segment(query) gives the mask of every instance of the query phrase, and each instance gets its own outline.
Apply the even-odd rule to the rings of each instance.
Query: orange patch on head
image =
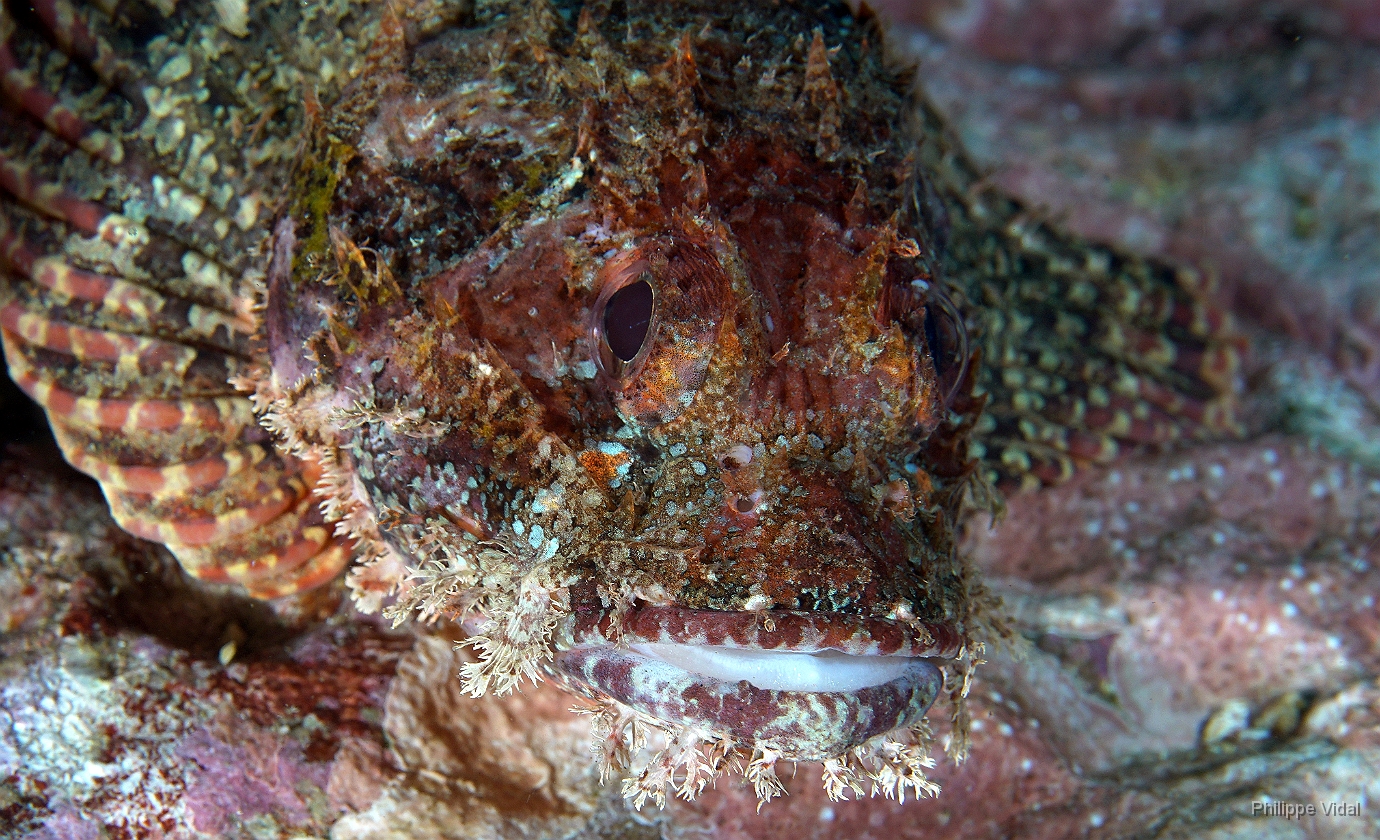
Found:
[[[631,455],[621,446],[605,446],[595,449],[589,449],[579,452],[576,458],[590,477],[603,486],[608,486],[625,475],[631,463]]]

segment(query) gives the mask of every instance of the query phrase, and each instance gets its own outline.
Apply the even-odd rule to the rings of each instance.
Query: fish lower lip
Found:
[[[733,683],[745,680],[760,689],[803,692],[850,692],[886,683],[905,676],[914,666],[916,658],[899,656],[857,656],[830,650],[812,652],[746,649],[718,646],[663,643],[630,644],[631,650],[655,660],[659,660],[692,673]]]
[[[932,661],[919,657],[883,656],[852,656],[836,652],[783,652],[718,648],[668,643],[642,644],[621,648],[610,645],[580,646],[557,653],[555,666],[565,674],[641,712],[664,721],[726,735],[739,743],[769,746],[796,760],[832,758],[878,735],[920,721],[943,685],[943,674]]]

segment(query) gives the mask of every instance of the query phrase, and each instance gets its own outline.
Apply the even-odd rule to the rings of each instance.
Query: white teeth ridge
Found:
[[[853,655],[831,650],[811,652],[744,649],[715,646],[696,646],[672,643],[638,643],[628,646],[632,651],[692,673],[732,683],[745,680],[760,689],[802,692],[850,692],[887,683],[913,672],[924,660],[915,657],[874,655],[866,656]]]

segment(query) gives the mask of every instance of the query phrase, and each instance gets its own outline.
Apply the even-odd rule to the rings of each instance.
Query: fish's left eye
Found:
[[[897,271],[890,280],[881,311],[883,319],[897,323],[917,342],[921,341],[933,365],[938,393],[945,406],[951,406],[966,378],[970,354],[966,329],[962,316],[943,288],[942,283],[924,274]]]
[[[946,405],[951,406],[966,376],[970,353],[966,329],[961,314],[941,287],[935,286],[928,297],[925,306],[924,331],[940,386],[940,392]]]

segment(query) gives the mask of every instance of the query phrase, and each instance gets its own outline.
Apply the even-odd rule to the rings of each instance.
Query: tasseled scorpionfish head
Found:
[[[286,211],[276,227],[265,314],[273,372],[261,390],[267,422],[323,471],[328,515],[346,525],[366,559],[349,580],[363,605],[466,622],[478,655],[464,676],[472,691],[505,690],[544,671],[599,702],[606,759],[616,765],[637,726],[665,728],[676,744],[630,785],[657,798],[669,782],[695,793],[722,763],[739,757],[764,797],[776,792],[773,759],[824,759],[839,790],[888,773],[922,789],[919,746],[875,748],[879,735],[922,730],[924,713],[942,690],[965,684],[974,585],[953,547],[953,524],[969,472],[965,437],[975,411],[962,326],[934,274],[946,222],[909,157],[907,78],[886,65],[876,28],[839,5],[591,5],[480,8],[468,18],[419,28],[388,18],[370,63],[341,101],[317,107]]]

